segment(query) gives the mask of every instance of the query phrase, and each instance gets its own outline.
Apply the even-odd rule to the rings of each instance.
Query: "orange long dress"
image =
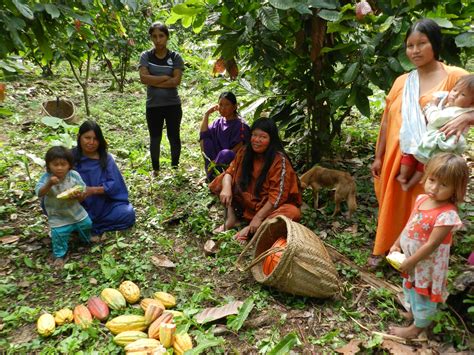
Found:
[[[219,194],[222,188],[222,181],[225,174],[230,174],[232,178],[233,204],[242,208],[244,220],[251,221],[254,216],[265,204],[268,200],[273,205],[274,209],[267,218],[271,218],[277,215],[284,215],[293,220],[299,221],[301,214],[300,207],[302,203],[302,196],[298,181],[298,178],[287,157],[281,153],[277,153],[273,162],[268,172],[258,197],[254,193],[255,186],[264,164],[263,158],[258,158],[254,160],[252,175],[248,186],[245,191],[241,191],[238,185],[242,171],[242,163],[246,147],[242,147],[238,152],[228,169],[212,181],[209,186],[211,191],[215,194]]]
[[[401,152],[399,146],[399,134],[402,121],[401,110],[403,90],[408,74],[404,74],[396,79],[386,99],[386,107],[382,119],[387,121],[386,146],[380,177],[374,181],[374,187],[379,206],[378,221],[373,253],[375,255],[384,255],[389,250],[400,234],[408,220],[417,196],[423,192],[423,186],[420,184],[406,192],[402,190],[400,184],[395,178],[399,173],[401,157]],[[460,68],[443,65],[448,74],[446,78],[419,99],[421,108],[431,100],[432,93],[439,91],[449,91],[460,77],[469,73]]]

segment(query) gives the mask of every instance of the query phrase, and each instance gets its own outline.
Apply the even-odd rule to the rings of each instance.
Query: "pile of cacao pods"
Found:
[[[176,306],[176,300],[174,296],[165,292],[155,292],[152,298],[143,298],[140,302],[140,306],[145,315],[125,314],[106,321],[105,327],[114,335],[114,342],[119,345],[125,347],[126,354],[165,354],[167,348],[173,347],[174,354],[182,355],[186,351],[193,348],[192,340],[188,333],[176,333],[176,325],[173,317],[183,316],[181,312],[168,309]],[[141,294],[140,288],[131,281],[123,281],[118,289],[108,288],[103,289],[99,297],[94,296],[88,299],[87,305],[77,305],[73,311],[67,308],[62,309],[52,314],[46,313],[41,315],[37,321],[37,330],[40,335],[46,337],[51,335],[57,326],[67,323],[73,322],[85,329],[92,325],[93,317],[104,323],[109,317],[109,309],[118,310],[125,309],[127,304],[136,304],[140,300]]]

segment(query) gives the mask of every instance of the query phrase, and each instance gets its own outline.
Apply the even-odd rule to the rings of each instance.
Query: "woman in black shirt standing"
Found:
[[[148,32],[154,45],[153,49],[143,52],[140,58],[139,69],[140,79],[147,87],[146,116],[150,138],[150,151],[153,169],[155,174],[159,171],[159,166],[160,146],[164,122],[166,121],[167,133],[171,151],[171,163],[172,167],[178,167],[181,149],[180,130],[180,126],[182,115],[181,102],[177,88],[180,84],[184,68],[184,64],[183,60],[179,54],[166,48],[169,37],[169,31],[166,25],[155,21],[150,27]]]

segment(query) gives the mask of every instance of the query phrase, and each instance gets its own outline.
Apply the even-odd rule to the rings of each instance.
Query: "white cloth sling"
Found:
[[[409,74],[404,86],[401,111],[402,117],[402,124],[400,130],[399,143],[402,153],[407,154],[411,154],[415,153],[423,135],[426,131],[426,127],[425,118],[422,112],[419,102],[419,78],[417,70],[413,70]]]

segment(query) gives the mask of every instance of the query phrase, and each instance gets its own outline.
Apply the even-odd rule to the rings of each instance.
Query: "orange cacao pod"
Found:
[[[91,325],[92,321],[92,316],[89,310],[86,306],[82,305],[77,305],[74,309],[73,313],[74,317],[74,323],[82,327],[83,329],[87,328]]]
[[[101,321],[103,321],[108,318],[109,314],[109,308],[105,302],[98,297],[93,296],[95,297],[91,297],[88,301],[87,306],[92,316],[97,319]]]
[[[173,319],[173,315],[170,313],[164,313],[159,317],[152,323],[150,325],[148,329],[148,334],[149,338],[158,339],[159,339],[160,325],[163,323],[171,323]]]

